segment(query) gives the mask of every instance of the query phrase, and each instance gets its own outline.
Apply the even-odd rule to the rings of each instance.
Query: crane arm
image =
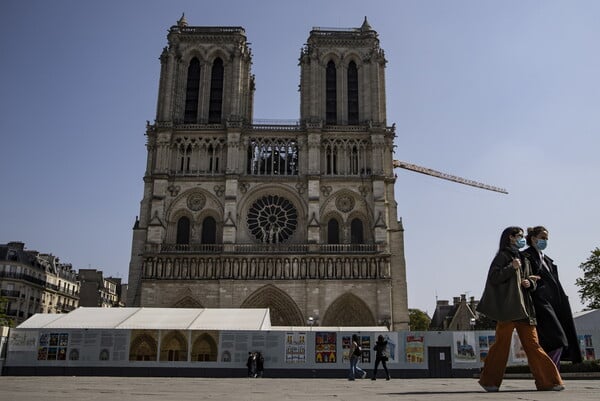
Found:
[[[431,176],[447,180],[474,187],[506,194],[509,194],[505,189],[493,186],[475,181],[452,175],[428,168],[397,160],[393,160],[393,168],[401,168]]]

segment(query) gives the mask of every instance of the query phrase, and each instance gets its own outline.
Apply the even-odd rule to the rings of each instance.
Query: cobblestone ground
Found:
[[[559,392],[537,392],[531,379],[506,379],[499,393],[485,393],[474,379],[427,379],[357,380],[353,382],[343,379],[252,379],[170,378],[98,377],[22,377],[0,376],[0,401],[89,401],[104,400],[117,401],[125,400],[156,401],[217,400],[248,401],[324,400],[343,401],[403,400],[427,401],[434,400],[454,401],[505,400],[560,400],[583,401],[600,399],[600,380],[565,380],[566,390]]]

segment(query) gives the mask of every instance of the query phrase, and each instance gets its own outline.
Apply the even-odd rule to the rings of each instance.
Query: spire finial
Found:
[[[177,21],[177,25],[180,27],[187,27],[188,24],[185,18],[185,13],[182,13],[182,14],[181,18]]]
[[[361,31],[371,31],[372,29],[367,19],[367,15],[366,17],[365,15],[363,23],[361,27]]]

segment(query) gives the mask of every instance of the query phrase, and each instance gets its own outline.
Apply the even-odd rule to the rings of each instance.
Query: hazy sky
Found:
[[[134,220],[139,211],[146,162],[145,123],[155,119],[160,53],[167,43],[166,32],[184,13],[190,26],[244,26],[252,51],[256,82],[255,119],[297,119],[299,115],[299,55],[312,27],[360,27],[365,16],[378,33],[387,61],[387,125],[397,124],[395,158],[508,189],[508,195],[481,190],[397,169],[396,196],[399,214],[404,224],[409,306],[433,313],[436,300],[461,295],[480,297],[489,265],[497,249],[500,233],[508,225],[546,225],[551,232],[547,254],[554,258],[575,312],[582,309],[574,281],[583,274],[578,267],[600,243],[599,213],[600,128],[600,1],[483,1],[345,1],[225,1],[131,1],[1,0],[0,5],[0,244],[15,240],[25,242],[27,248],[53,254],[78,268],[96,268],[127,280]]]

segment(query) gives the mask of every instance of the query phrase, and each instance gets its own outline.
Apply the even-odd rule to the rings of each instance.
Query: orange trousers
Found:
[[[507,322],[497,322],[495,343],[490,348],[487,356],[484,361],[484,365],[480,377],[479,383],[483,386],[493,386],[500,387],[502,382],[509,355],[513,329],[516,329],[524,350],[527,356],[529,366],[535,380],[535,385],[538,390],[547,390],[554,386],[563,384],[561,377],[555,365],[544,351],[539,344],[536,327],[531,325],[526,321],[505,321]]]

